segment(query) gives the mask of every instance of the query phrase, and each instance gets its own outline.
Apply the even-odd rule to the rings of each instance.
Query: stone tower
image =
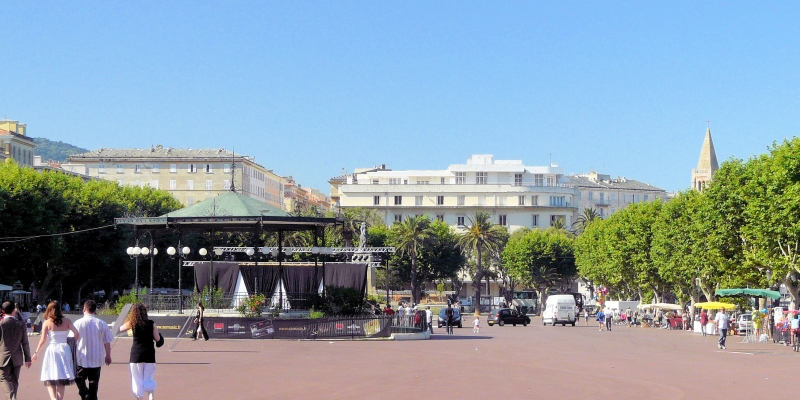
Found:
[[[692,171],[692,189],[702,191],[708,183],[712,182],[713,175],[719,167],[716,155],[710,130],[709,127],[706,132],[704,141],[701,150],[697,168]]]

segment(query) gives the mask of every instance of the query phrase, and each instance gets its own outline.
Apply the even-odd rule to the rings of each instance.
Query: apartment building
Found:
[[[311,188],[304,188],[294,180],[292,176],[282,178],[284,190],[284,199],[285,209],[291,213],[303,213],[313,209],[318,213],[323,214],[330,211],[330,198],[326,195],[317,189]]]
[[[469,224],[469,217],[479,210],[488,212],[495,223],[508,227],[510,231],[522,228],[546,228],[559,218],[567,227],[574,221],[577,209],[573,201],[579,191],[564,175],[563,169],[554,164],[547,166],[525,166],[521,160],[495,160],[493,155],[477,154],[468,159],[465,164],[454,164],[443,170],[389,170],[384,166],[362,169],[350,174],[343,174],[330,180],[333,205],[338,208],[359,207],[375,209],[382,213],[387,225],[400,220],[409,215],[425,215],[445,222],[454,227],[463,228]]]
[[[580,215],[586,208],[594,208],[601,217],[605,217],[631,204],[650,201],[667,199],[667,194],[665,190],[642,182],[622,177],[612,178],[607,174],[601,174],[593,171],[589,173],[567,176],[566,179],[579,190],[574,202]]]
[[[14,159],[18,165],[22,166],[33,167],[34,163],[34,155],[36,144],[31,138],[27,136],[27,128],[26,124],[21,124],[18,120],[0,120],[0,161],[10,158]]]
[[[62,168],[98,178],[115,181],[120,185],[148,186],[168,191],[184,205],[190,205],[232,189],[275,207],[283,209],[283,187],[281,177],[256,162],[254,157],[243,155],[237,155],[224,149],[178,149],[159,145],[146,149],[117,149],[103,148],[85,153],[70,156]]]

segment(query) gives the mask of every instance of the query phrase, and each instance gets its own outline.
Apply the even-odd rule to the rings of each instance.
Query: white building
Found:
[[[601,217],[606,217],[630,204],[658,200],[664,201],[668,198],[665,190],[642,182],[622,177],[613,178],[609,175],[592,172],[586,174],[572,175],[566,177],[570,183],[579,189],[575,201],[579,215],[587,208],[594,208]]]
[[[335,205],[342,208],[355,207],[369,208],[381,211],[387,225],[401,220],[408,215],[427,215],[457,227],[463,227],[469,224],[468,217],[480,210],[490,213],[494,222],[508,227],[510,231],[523,227],[532,228],[547,228],[555,219],[561,219],[568,228],[573,221],[577,210],[573,199],[578,195],[577,187],[564,176],[563,169],[554,164],[547,166],[526,166],[519,160],[495,160],[492,155],[474,155],[464,164],[454,164],[443,170],[414,170],[392,171],[383,166],[343,175],[330,180],[332,197]]]

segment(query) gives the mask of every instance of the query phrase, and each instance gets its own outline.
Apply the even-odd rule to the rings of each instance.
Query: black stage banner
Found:
[[[239,274],[239,262],[219,261],[212,262],[208,261],[199,261],[194,264],[195,286],[195,292],[202,292],[205,287],[209,286],[213,267],[214,286],[220,289],[225,293],[233,293]]]
[[[366,316],[362,317],[308,319],[270,318],[218,317],[206,317],[204,323],[210,339],[315,339],[338,338],[364,338],[389,337],[391,333],[391,317],[380,317]],[[183,336],[189,338],[192,334],[195,327],[192,323]]]

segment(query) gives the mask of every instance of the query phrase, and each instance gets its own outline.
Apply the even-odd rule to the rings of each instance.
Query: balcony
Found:
[[[422,185],[410,184],[357,184],[343,185],[339,186],[339,192],[344,194],[351,193],[355,194],[362,193],[372,193],[376,194],[391,193],[401,195],[405,193],[426,193],[459,194],[495,193],[502,194],[536,194],[541,193],[564,194],[572,194],[576,193],[576,186],[571,184],[562,184],[554,186],[536,186],[532,185],[522,186],[515,186],[511,184],[426,184]]]

